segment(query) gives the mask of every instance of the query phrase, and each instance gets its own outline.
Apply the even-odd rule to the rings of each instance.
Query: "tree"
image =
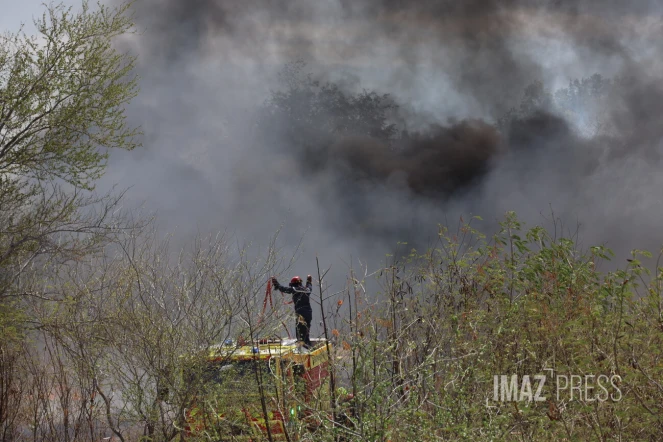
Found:
[[[399,108],[391,96],[365,90],[356,94],[346,91],[333,82],[323,82],[316,80],[305,70],[306,66],[302,60],[286,64],[279,76],[284,89],[273,92],[262,110],[259,126],[260,133],[268,140],[273,141],[275,137],[283,141],[288,150],[296,154],[307,166],[315,169],[324,167],[330,146],[344,137],[351,136],[369,137],[381,141],[388,142],[396,136],[397,130],[396,125],[390,121],[390,115]]]
[[[102,175],[110,148],[134,149],[138,130],[128,127],[124,107],[137,93],[137,78],[132,74],[135,58],[117,51],[112,45],[112,39],[132,30],[132,20],[127,14],[129,5],[111,8],[101,5],[93,11],[86,0],[78,14],[63,5],[49,6],[41,18],[35,21],[38,35],[29,37],[23,31],[0,38],[0,227],[0,296],[5,295],[9,287],[36,257],[45,254],[64,254],[81,256],[97,241],[92,237],[109,226],[110,208],[118,199],[92,197],[84,192],[94,188],[94,181]],[[84,207],[98,209],[82,211]]]
[[[551,94],[542,82],[537,80],[529,84],[525,87],[518,107],[511,107],[496,121],[497,127],[504,131],[508,130],[510,126],[513,122],[522,120],[541,112],[548,113],[552,111],[553,99]]]
[[[619,83],[619,79],[612,80],[595,73],[590,78],[574,79],[570,80],[568,87],[557,90],[554,95],[556,105],[569,120],[574,121],[581,133],[592,136],[609,133],[609,122],[608,116],[610,107],[609,103],[614,97],[615,88]]]
[[[30,310],[31,301],[61,300],[61,295],[52,291],[52,277],[62,270],[62,264],[79,261],[102,248],[119,230],[130,227],[119,215],[116,207],[121,195],[98,196],[91,193],[95,182],[104,172],[109,150],[114,148],[131,149],[136,148],[138,131],[127,124],[124,108],[137,93],[137,79],[132,72],[136,58],[118,51],[111,43],[114,38],[131,31],[133,26],[127,5],[109,8],[100,4],[94,10],[85,1],[79,13],[61,4],[47,6],[43,16],[35,21],[37,35],[27,35],[23,30],[0,36],[0,355],[0,375],[3,381],[0,386],[0,433],[3,440],[13,440],[17,426],[14,422],[22,388],[27,388],[21,368],[33,350],[27,337],[29,328],[41,327]]]
[[[35,22],[40,38],[19,33],[5,37],[0,52],[0,171],[5,174],[42,179],[57,177],[71,184],[90,189],[94,180],[102,174],[107,156],[105,149],[116,147],[132,149],[137,145],[134,140],[135,130],[128,128],[125,120],[124,107],[137,93],[136,79],[131,73],[135,59],[119,52],[111,45],[111,39],[132,30],[132,21],[125,15],[128,5],[112,9],[100,5],[97,11],[90,10],[88,3],[84,1],[82,11],[76,15],[62,5],[49,7],[41,19]]]
[[[189,411],[195,405],[200,412],[198,418],[214,421],[236,409],[238,398],[229,399],[217,391],[205,362],[212,346],[231,338],[273,335],[279,330],[285,314],[290,317],[290,309],[273,309],[263,323],[256,323],[267,276],[283,271],[274,239],[266,252],[266,258],[250,259],[245,248],[233,246],[232,238],[221,236],[202,238],[194,243],[190,250],[183,250],[174,258],[169,243],[158,240],[155,230],[119,238],[115,255],[89,258],[86,263],[73,263],[54,280],[53,290],[61,293],[64,301],[51,308],[44,308],[37,312],[49,354],[40,361],[31,363],[44,381],[24,382],[32,388],[21,407],[38,410],[34,415],[44,415],[50,411],[56,418],[23,421],[25,426],[35,428],[36,440],[46,439],[54,424],[62,430],[62,440],[97,440],[112,434],[119,440],[171,441],[183,440]],[[57,402],[56,406],[32,399],[43,395],[46,390]],[[57,421],[58,413],[71,419]],[[252,381],[244,390],[256,387]],[[65,367],[61,372],[49,368]]]

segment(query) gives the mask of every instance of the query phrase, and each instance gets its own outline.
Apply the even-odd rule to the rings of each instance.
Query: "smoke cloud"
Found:
[[[311,1],[138,0],[135,7],[139,33],[121,43],[138,55],[143,92],[129,111],[132,119],[145,130],[144,150],[113,155],[105,182],[133,186],[130,204],[144,202],[148,208],[158,210],[161,227],[183,234],[230,229],[240,238],[262,243],[282,225],[281,239],[287,247],[295,247],[304,234],[302,273],[311,273],[310,260],[317,255],[326,263],[338,263],[351,257],[380,258],[401,240],[422,248],[435,236],[437,223],[455,223],[460,216],[481,215],[489,228],[508,210],[514,210],[529,224],[542,223],[551,209],[570,226],[580,223],[585,245],[604,242],[621,254],[634,247],[656,250],[663,242],[663,175],[660,171],[663,148],[662,16],[660,2],[582,1],[441,1],[339,0]],[[380,114],[379,104],[385,104],[383,121],[372,122],[379,132],[353,129],[352,99],[363,96],[363,117]],[[288,73],[283,67],[297,58],[308,62],[301,71]],[[323,106],[310,93],[333,99]],[[285,94],[276,106],[272,90]],[[332,84],[336,90],[319,92]]]

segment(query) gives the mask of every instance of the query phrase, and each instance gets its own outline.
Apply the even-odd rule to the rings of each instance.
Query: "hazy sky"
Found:
[[[0,15],[0,28],[4,31],[17,31],[21,23],[25,24],[25,30],[30,33],[34,30],[33,22],[33,18],[42,15],[44,0],[2,0],[0,3],[0,8],[3,12]],[[78,8],[82,2],[76,0],[65,0],[60,3]]]

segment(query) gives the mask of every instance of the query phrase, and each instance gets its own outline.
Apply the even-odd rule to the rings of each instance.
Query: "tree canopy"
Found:
[[[110,148],[134,149],[137,145],[137,129],[127,125],[125,106],[137,93],[137,79],[133,72],[135,58],[118,50],[113,44],[114,38],[132,31],[133,26],[127,5],[108,7],[100,4],[94,9],[85,1],[78,12],[61,4],[47,6],[43,15],[35,21],[37,35],[27,35],[23,30],[0,37],[0,269],[5,276],[0,283],[0,294],[4,293],[10,284],[40,254],[73,253],[80,257],[95,241],[89,236],[108,227],[109,207],[117,200],[94,197],[84,192],[94,188],[94,183],[103,173]],[[79,209],[96,207],[97,212]]]
[[[132,30],[132,23],[126,12],[128,5],[113,9],[102,5],[92,11],[86,1],[78,14],[62,5],[50,6],[41,18],[35,22],[38,32],[38,36],[29,36],[21,32],[5,36],[0,43],[0,172],[4,176],[35,178],[42,180],[56,177],[76,186],[90,188],[103,171],[109,148],[133,149],[137,144],[134,138],[136,131],[127,126],[124,107],[137,93],[137,78],[131,73],[135,59],[116,50],[110,41],[114,38]]]

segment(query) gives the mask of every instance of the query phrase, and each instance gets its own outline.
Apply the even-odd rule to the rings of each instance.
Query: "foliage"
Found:
[[[125,121],[124,106],[137,92],[136,79],[131,76],[134,60],[111,47],[111,39],[131,30],[132,22],[125,14],[128,4],[116,9],[100,5],[94,12],[85,1],[80,13],[74,14],[62,5],[50,6],[36,25],[39,36],[28,36],[21,33],[4,37],[0,51],[0,172],[4,176],[30,177],[42,180],[57,177],[78,187],[90,188],[103,171],[107,154],[103,149],[116,148],[134,149],[136,131],[128,128]]]
[[[275,138],[285,141],[289,151],[305,156],[305,164],[314,169],[324,167],[330,146],[344,136],[363,136],[385,141],[391,140],[397,133],[395,124],[390,122],[390,115],[397,109],[397,105],[388,94],[381,95],[371,91],[353,93],[343,90],[336,83],[316,80],[307,72],[305,62],[297,61],[286,65],[279,76],[284,89],[273,91],[262,110],[258,126],[260,131],[271,143]]]
[[[0,438],[15,441],[26,427],[24,421],[31,415],[33,438],[38,439],[39,422],[50,423],[49,438],[53,439],[60,430],[56,420],[63,416],[65,440],[70,437],[66,430],[72,421],[69,414],[71,393],[67,369],[62,363],[62,348],[50,345],[54,336],[45,335],[37,316],[51,310],[52,301],[61,309],[67,307],[66,296],[53,288],[67,266],[101,254],[105,246],[118,235],[134,227],[132,222],[123,218],[117,207],[121,195],[96,195],[89,192],[104,170],[109,148],[134,149],[137,132],[125,123],[125,106],[137,93],[136,79],[132,73],[134,59],[113,47],[112,39],[133,30],[131,18],[127,15],[128,5],[111,8],[101,5],[93,10],[85,1],[77,14],[63,5],[49,5],[41,18],[35,21],[38,35],[30,36],[22,32],[0,36],[0,377]],[[56,385],[62,394],[60,408],[50,402],[51,391]],[[35,342],[44,343],[44,352],[38,351]]]
[[[661,400],[663,322],[661,289],[663,269],[659,266],[651,278],[639,258],[651,255],[636,250],[625,268],[604,273],[597,270],[612,254],[601,246],[581,252],[573,239],[562,237],[538,227],[525,230],[514,214],[508,214],[499,233],[488,241],[468,223],[452,234],[443,228],[438,247],[421,256],[415,254],[385,270],[382,277],[387,305],[361,306],[342,337],[352,348],[352,362],[346,361],[358,402],[357,426],[365,440],[656,440],[663,432]],[[541,402],[494,400],[494,375],[548,375]],[[593,391],[582,388],[582,395],[561,389],[564,376],[575,375],[589,380]],[[596,378],[618,375],[608,400],[596,400],[598,390]],[[364,297],[357,283],[355,300]]]
[[[103,172],[109,148],[134,149],[137,132],[126,125],[124,107],[137,93],[136,79],[131,72],[134,58],[116,51],[111,42],[113,38],[131,31],[132,23],[127,14],[128,4],[113,9],[100,5],[93,11],[85,1],[80,12],[75,14],[63,5],[48,6],[42,18],[35,22],[38,36],[29,36],[22,33],[5,35],[0,41],[0,216],[0,265],[4,272],[0,290],[1,297],[38,255],[75,255],[82,258],[98,240],[98,234],[119,226],[110,209],[117,204],[117,197],[94,197],[83,192],[93,188],[94,182]]]
[[[553,91],[546,88],[541,81],[535,81],[526,86],[518,106],[512,107],[498,119],[497,125],[502,131],[507,131],[512,123],[531,117],[541,112],[559,114],[565,117],[567,121],[572,123],[581,135],[589,137],[609,135],[612,129],[609,112],[611,108],[608,101],[617,99],[619,91],[624,85],[624,79],[619,78],[609,79],[597,73],[589,77],[569,80],[568,86]]]

